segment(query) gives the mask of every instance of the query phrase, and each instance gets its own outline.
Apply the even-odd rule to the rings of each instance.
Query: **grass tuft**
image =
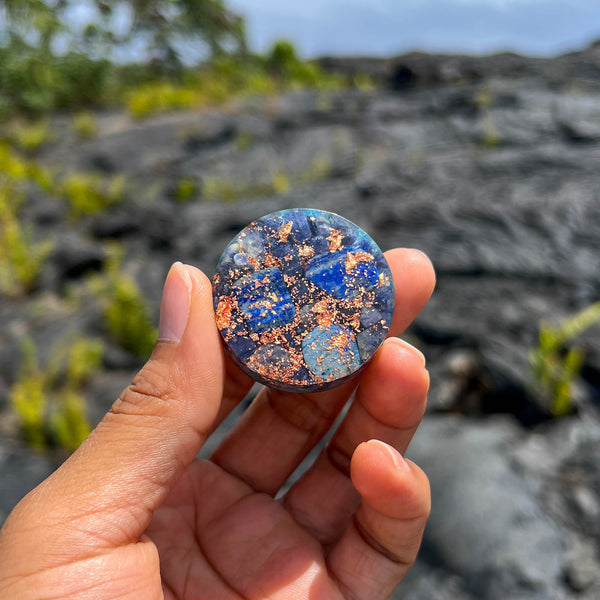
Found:
[[[51,128],[47,119],[30,122],[25,122],[17,121],[11,127],[9,136],[14,145],[21,150],[27,153],[34,153],[44,145],[55,139],[55,135]]]
[[[14,183],[23,184],[31,182],[36,184],[46,191],[51,191],[54,184],[53,179],[49,171],[45,168],[40,166],[37,162],[25,159],[12,149],[6,142],[0,144],[0,174],[9,180]]]
[[[79,172],[68,175],[62,179],[59,188],[59,192],[67,201],[70,207],[70,214],[74,219],[86,215],[92,215],[103,211],[111,206],[121,202],[123,198],[126,179],[122,176],[115,176],[107,179],[97,174],[92,174],[84,172]]]
[[[83,141],[95,138],[98,134],[98,124],[93,114],[88,111],[82,111],[73,116],[72,125],[74,131],[80,141]]]
[[[9,394],[10,404],[20,421],[23,434],[27,443],[33,447],[43,447],[47,446],[46,415],[47,406],[46,379],[38,364],[35,346],[30,338],[25,338],[22,344],[23,361],[20,373],[17,380],[10,389]]]
[[[53,248],[53,244],[51,240],[34,241],[33,236],[30,231],[24,228],[17,216],[17,211],[21,196],[10,182],[0,182],[0,291],[10,297],[19,297],[29,292],[33,289],[48,256]]]
[[[134,280],[121,271],[123,252],[121,248],[115,245],[110,249],[103,276],[94,276],[91,280],[92,290],[102,304],[106,328],[115,341],[123,348],[134,355],[146,359],[150,354],[156,342],[158,333],[152,322],[151,316],[141,291]]]
[[[67,336],[54,344],[50,353],[51,359],[43,370],[39,364],[35,345],[30,338],[24,338],[22,345],[23,361],[19,375],[9,392],[10,403],[21,424],[24,437],[31,446],[40,448],[52,446],[57,446],[71,451],[76,449],[90,433],[91,427],[87,419],[85,401],[81,392],[83,386],[90,377],[100,369],[104,347],[100,340],[81,337]]]
[[[174,199],[180,203],[185,203],[197,197],[198,193],[198,186],[195,178],[187,176],[180,179],[175,188],[174,193]]]
[[[600,320],[600,302],[596,302],[559,325],[553,326],[544,322],[540,328],[538,345],[530,354],[530,362],[533,394],[544,407],[557,417],[567,415],[573,411],[573,384],[580,373],[584,359],[584,355],[581,349],[570,344],[575,338]]]

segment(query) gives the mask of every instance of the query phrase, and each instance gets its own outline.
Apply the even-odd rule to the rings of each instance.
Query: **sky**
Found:
[[[246,17],[250,48],[264,52],[276,39],[291,39],[304,58],[327,55],[373,55],[387,56],[414,50],[437,52],[484,54],[507,50],[535,56],[551,56],[567,51],[581,49],[600,37],[600,0],[287,0],[228,0],[227,6]]]

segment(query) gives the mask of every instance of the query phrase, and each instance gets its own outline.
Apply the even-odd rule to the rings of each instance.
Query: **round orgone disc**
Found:
[[[341,216],[316,209],[290,209],[270,214],[248,225],[230,243],[221,256],[213,282],[213,297],[217,325],[227,349],[239,366],[254,379],[272,387],[290,391],[321,391],[342,383],[362,368],[373,355],[385,337],[391,322],[394,306],[394,289],[390,269],[380,249],[362,229]]]

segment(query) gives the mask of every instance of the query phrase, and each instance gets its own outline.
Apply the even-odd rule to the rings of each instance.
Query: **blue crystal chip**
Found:
[[[336,380],[350,375],[360,368],[359,353],[354,334],[348,329],[334,323],[328,326],[318,326],[311,330],[302,341],[302,353],[309,370],[317,376],[327,381]]]
[[[362,229],[339,215],[315,209],[289,209],[267,215],[250,224],[234,237],[221,256],[213,280],[213,298],[217,325],[227,350],[237,364],[257,381],[278,389],[301,392],[325,390],[340,384],[359,372],[372,357],[388,332],[394,309],[394,288],[390,269],[380,249]]]
[[[314,257],[308,262],[305,272],[306,278],[325,291],[338,299],[342,299],[352,295],[356,295],[362,292],[365,286],[375,286],[378,280],[379,274],[374,261],[367,261],[358,262],[352,271],[347,271],[345,267],[350,257],[362,251],[352,246],[332,253],[322,254]]]
[[[285,285],[281,272],[276,268],[270,268],[256,272],[240,281],[236,282],[238,305],[246,317],[248,328],[257,333],[261,333],[275,327],[287,324],[294,318],[295,310],[290,295]]]

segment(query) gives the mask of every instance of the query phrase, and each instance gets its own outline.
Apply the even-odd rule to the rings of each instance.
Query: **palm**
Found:
[[[147,531],[159,551],[163,589],[167,600],[265,598],[313,597],[334,600],[349,596],[335,583],[355,576],[364,588],[356,598],[385,598],[413,558],[426,512],[421,474],[413,473],[421,483],[399,480],[389,465],[378,466],[378,452],[354,453],[358,444],[372,438],[382,439],[404,452],[420,420],[424,407],[427,378],[421,358],[400,343],[389,343],[364,376],[352,405],[329,444],[316,461],[280,501],[273,499],[291,473],[330,427],[350,393],[348,385],[324,394],[302,394],[294,396],[265,388],[241,420],[208,461],[195,459],[157,511]],[[378,568],[377,594],[368,587]],[[380,383],[399,386],[396,395]],[[407,553],[403,537],[410,539]],[[405,496],[405,505],[396,500],[400,496]],[[361,507],[361,495],[368,503]],[[383,533],[378,529],[389,522]],[[401,540],[400,550],[393,550]],[[396,499],[387,503],[386,496]]]
[[[243,597],[271,597],[276,590],[285,588],[318,564],[325,573],[323,552],[319,543],[297,524],[281,504],[265,494],[255,492],[250,486],[230,475],[214,464],[204,461],[195,461],[162,507],[156,512],[148,533],[159,549],[165,600],[236,599]],[[318,585],[328,586],[328,582],[322,582]]]

